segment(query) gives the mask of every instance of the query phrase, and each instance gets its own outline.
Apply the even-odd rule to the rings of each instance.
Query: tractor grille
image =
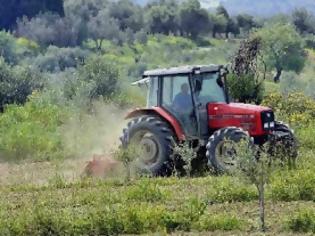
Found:
[[[268,131],[273,130],[275,126],[275,121],[274,123],[275,118],[274,113],[271,111],[264,111],[261,113],[261,117],[263,130]]]

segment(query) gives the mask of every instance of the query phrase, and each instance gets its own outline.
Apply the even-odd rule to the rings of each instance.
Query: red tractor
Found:
[[[144,72],[142,79],[134,83],[134,85],[146,86],[148,90],[147,103],[147,108],[134,110],[127,115],[126,119],[131,119],[121,138],[122,146],[126,148],[132,143],[138,146],[142,150],[138,160],[141,164],[141,169],[148,171],[154,175],[165,175],[173,165],[173,149],[174,143],[188,142],[201,155],[200,163],[203,159],[218,172],[224,172],[236,166],[236,156],[228,142],[238,142],[243,139],[252,140],[256,145],[261,145],[270,140],[274,140],[276,144],[282,146],[294,159],[297,155],[296,142],[293,132],[287,125],[276,121],[273,111],[267,107],[230,102],[226,77],[228,71],[225,66],[215,65],[206,65],[204,66],[186,66],[173,68],[152,70]]]

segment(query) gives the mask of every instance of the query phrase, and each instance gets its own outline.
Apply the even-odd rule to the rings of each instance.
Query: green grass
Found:
[[[299,209],[294,215],[289,217],[287,224],[287,228],[293,231],[294,232],[301,232],[308,233],[306,232],[315,233],[315,213],[314,209],[310,209],[302,208],[303,209]]]
[[[0,186],[0,231],[5,235],[104,235],[127,234],[149,234],[157,232],[211,232],[222,234],[227,231],[231,234],[258,233],[258,211],[257,194],[254,187],[231,176],[210,176],[202,178],[144,178],[125,183],[123,178],[114,178],[105,180],[87,179],[77,179],[71,182],[60,174],[53,174],[45,184],[28,183],[30,184],[8,183]],[[315,162],[311,151],[304,150],[301,156],[297,170],[280,170],[276,172],[267,188],[267,200],[266,207],[268,231],[272,234],[286,234],[290,231],[295,232],[313,232],[314,219],[311,214],[296,214],[297,209],[307,209],[315,211],[314,196],[315,185],[314,176]],[[287,216],[292,216],[289,220]]]

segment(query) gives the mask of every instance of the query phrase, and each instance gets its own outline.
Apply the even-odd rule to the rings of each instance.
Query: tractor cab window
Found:
[[[151,77],[149,80],[149,87],[150,89],[148,93],[147,102],[147,107],[151,107],[159,105],[158,104],[158,78],[156,77]]]
[[[196,86],[195,84],[196,92],[196,97],[199,103],[203,104],[201,105],[205,105],[208,103],[222,102],[226,102],[226,100],[223,85],[220,79],[219,73],[203,73],[205,74],[196,75],[195,80]]]
[[[187,135],[194,135],[197,130],[193,124],[195,124],[194,117],[193,100],[192,102],[191,90],[189,82],[189,75],[177,75],[173,76],[163,76],[163,89],[162,102],[162,106],[172,114],[182,125]]]

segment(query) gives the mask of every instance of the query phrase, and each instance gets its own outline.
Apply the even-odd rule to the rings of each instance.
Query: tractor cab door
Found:
[[[226,99],[223,85],[218,71],[213,73],[205,73],[194,75],[193,79],[194,97],[196,105],[196,112],[198,120],[199,128],[199,136],[203,139],[209,137],[209,132],[211,128],[208,122],[209,116],[207,107],[209,103],[226,103]]]
[[[198,136],[197,118],[196,117],[194,107],[194,102],[192,96],[192,91],[190,82],[189,75],[170,75],[161,77],[162,88],[161,105],[165,109],[177,119],[180,123],[185,133],[188,138],[192,138]]]

